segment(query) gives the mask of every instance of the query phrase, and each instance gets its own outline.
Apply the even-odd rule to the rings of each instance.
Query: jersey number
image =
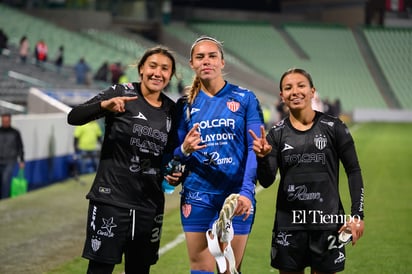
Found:
[[[152,235],[151,242],[156,242],[160,241],[161,229],[162,228],[156,227],[152,230]]]
[[[339,243],[336,236],[334,235],[329,235],[328,237],[329,247],[328,245],[328,250],[331,250],[337,248],[339,249],[343,247],[343,244],[336,245],[336,243]]]

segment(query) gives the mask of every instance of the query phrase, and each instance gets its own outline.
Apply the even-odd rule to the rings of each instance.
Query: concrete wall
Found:
[[[12,118],[12,125],[20,131],[24,147],[25,155],[25,175],[29,184],[29,190],[35,189],[44,186],[66,179],[71,176],[70,169],[73,164],[74,147],[73,146],[73,137],[74,127],[67,123],[67,114],[71,108],[54,99],[49,97],[36,88],[30,88],[29,101],[31,101],[27,108],[29,114],[15,115]],[[17,172],[17,165],[15,169],[15,175]]]
[[[356,26],[364,24],[365,20],[365,7],[363,1],[359,0],[355,1],[329,0],[322,1],[292,1],[284,4],[281,13],[267,12],[253,12],[234,10],[221,10],[202,8],[181,7],[173,8],[172,13],[173,20],[177,21],[192,20],[227,20],[231,21],[238,20],[267,21],[275,24],[291,22],[318,22],[340,24],[348,26]]]
[[[67,124],[67,114],[63,113],[57,113],[53,114],[39,114],[17,115],[12,117],[12,125],[19,130],[21,134],[23,142],[25,154],[25,176],[28,181],[30,190],[49,185],[58,181],[64,180],[71,176],[70,171],[73,161],[73,155],[74,151],[73,144],[73,135],[74,127]],[[15,175],[17,172],[17,165],[15,169]]]
[[[62,9],[35,9],[27,11],[29,14],[55,22],[58,25],[73,31],[77,31],[81,29],[88,28],[106,29],[110,27],[112,23],[112,17],[110,13],[106,12],[90,10],[63,9]]]
[[[399,122],[412,123],[412,110],[399,110],[393,109],[389,110],[373,109],[355,109],[352,115],[353,122]]]

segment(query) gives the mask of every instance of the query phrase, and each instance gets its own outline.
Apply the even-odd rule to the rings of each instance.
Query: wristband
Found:
[[[180,147],[180,149],[183,154],[183,155],[187,157],[191,155],[191,153],[186,152],[183,147],[183,142]]]

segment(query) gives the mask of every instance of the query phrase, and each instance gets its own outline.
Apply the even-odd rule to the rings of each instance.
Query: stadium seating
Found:
[[[226,41],[222,39],[221,35],[219,33],[203,31],[196,31],[196,28],[193,28],[193,25],[191,25],[192,29],[189,28],[184,25],[180,24],[169,24],[164,26],[163,30],[173,36],[177,38],[187,44],[190,45],[199,37],[202,35],[208,35],[222,41],[225,47],[225,59],[230,63],[237,66],[241,67],[245,70],[253,70],[249,66],[245,66],[245,62],[244,62],[243,58],[239,58],[235,57],[236,52],[232,52],[230,47],[227,51],[226,48]]]
[[[262,75],[274,81],[274,86],[278,85],[279,78],[284,71],[292,67],[302,67],[311,73],[318,91],[322,99],[340,99],[343,111],[349,113],[358,108],[387,109],[388,106],[368,67],[367,61],[362,55],[353,29],[342,26],[318,24],[288,24],[275,26],[266,22],[221,22],[193,21],[186,24],[170,24],[163,26],[163,30],[189,45],[202,33],[216,38],[224,43],[227,62],[253,74]],[[44,39],[49,47],[49,58],[54,58],[60,45],[65,45],[65,64],[72,67],[83,55],[94,71],[104,62],[121,62],[125,65],[134,64],[149,44],[156,45],[148,41],[143,45],[134,39],[126,37],[114,32],[90,29],[80,33],[68,31],[41,19],[36,18],[0,4],[0,25],[9,36],[11,44],[17,45],[21,36],[28,35],[32,50],[37,40]],[[411,29],[364,28],[363,32],[368,42],[367,48],[372,51],[402,108],[412,109],[412,96],[408,89],[411,85]],[[178,55],[178,75],[184,79],[185,85],[191,82],[193,73],[187,65],[187,56]],[[136,69],[129,69],[125,72],[130,80],[137,80]],[[303,59],[296,51],[296,47],[306,55]],[[237,83],[248,82],[248,79],[236,79]],[[176,86],[176,78],[171,85]],[[294,45],[289,44],[292,40]],[[267,93],[272,91],[262,91]]]
[[[190,47],[195,40],[202,35],[207,35],[217,39],[223,43],[225,50],[225,56],[226,64],[232,65],[241,71],[246,72],[247,77],[252,77],[250,78],[246,78],[242,75],[237,77],[234,77],[231,71],[225,75],[226,79],[235,83],[238,85],[252,89],[256,94],[260,100],[270,107],[273,103],[276,97],[274,90],[274,85],[270,84],[270,89],[264,90],[253,82],[260,81],[261,78],[255,76],[268,77],[266,72],[255,68],[255,64],[249,61],[248,57],[254,54],[254,51],[239,52],[236,47],[231,45],[230,39],[226,39],[227,37],[222,34],[223,28],[217,28],[213,31],[204,30],[200,28],[198,29],[194,23],[187,24],[173,23],[164,26],[163,31],[176,38],[185,44],[190,48]],[[239,36],[239,33],[228,31],[228,35],[235,35]],[[229,26],[226,23],[225,26]],[[244,34],[240,34],[241,37]]]
[[[254,22],[248,23],[244,22],[236,23],[238,22],[230,23],[226,22],[222,23],[206,22],[194,22],[189,25],[197,31],[201,33],[206,33],[215,37],[224,42],[226,51],[231,53],[238,58],[249,65],[250,68],[273,79],[278,79],[281,70],[276,69],[291,66],[285,64],[284,60],[295,60],[296,58],[292,51],[275,30],[271,24],[267,23]]]
[[[110,31],[106,31],[95,29],[87,29],[82,32],[86,35],[95,40],[99,43],[106,45],[115,49],[119,51],[123,52],[129,56],[133,56],[134,60],[133,64],[137,65],[136,63],[138,60],[144,53],[147,47],[152,47],[158,44],[147,40],[143,40],[145,45],[141,44],[135,39],[118,34]],[[176,59],[176,75],[182,78],[185,83],[189,84],[192,80],[193,74],[191,70],[187,65],[187,62],[183,61],[185,58],[174,52]],[[170,85],[173,91],[177,91],[177,79],[174,77],[171,82]],[[135,79],[137,74],[136,73],[136,69],[132,69],[134,74],[131,79]],[[145,38],[137,37],[141,40]]]
[[[286,30],[308,55],[310,59],[307,65],[307,69],[311,72],[319,93],[322,98],[327,98],[331,99],[340,98],[344,109],[351,111],[355,108],[385,108],[387,107],[375,83],[361,54],[352,32],[349,28],[331,26],[285,25]]]
[[[64,62],[66,66],[74,66],[81,57],[85,57],[86,62],[89,64],[93,72],[97,71],[101,64],[106,61],[115,63],[120,61],[124,64],[131,64],[135,62],[135,57],[111,47],[97,42],[89,37],[57,26],[49,22],[26,14],[7,6],[1,5],[0,12],[0,24],[5,32],[9,35],[9,43],[17,47],[20,39],[24,34],[28,37],[31,51],[33,52],[35,44],[38,40],[43,39],[48,46],[49,51],[48,56],[49,61],[52,62],[57,54],[57,51],[60,45],[64,45]],[[126,72],[130,79],[136,79],[137,75],[135,70],[127,70]]]
[[[198,32],[212,33],[219,39],[224,41],[226,50],[235,54],[237,58],[241,58],[258,72],[265,74],[272,78],[276,84],[281,74],[290,67],[302,67],[311,73],[318,91],[322,99],[333,99],[340,98],[344,112],[349,112],[358,107],[369,108],[387,108],[385,103],[376,86],[361,55],[358,47],[350,29],[342,26],[335,26],[291,24],[282,26],[285,31],[309,58],[299,58],[281,35],[279,30],[269,24],[262,23],[194,22],[189,25]]]
[[[363,32],[376,58],[392,89],[401,105],[405,109],[412,109],[412,94],[411,90],[412,82],[412,29],[404,28],[400,29],[396,28],[368,28],[364,27]]]

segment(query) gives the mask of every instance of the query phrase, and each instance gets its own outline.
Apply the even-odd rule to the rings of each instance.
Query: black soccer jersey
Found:
[[[95,179],[87,198],[121,207],[131,208],[144,207],[159,208],[163,207],[164,199],[161,184],[163,178],[162,169],[164,159],[163,155],[171,155],[175,145],[170,136],[174,126],[171,121],[174,116],[175,104],[171,99],[162,93],[161,95],[162,103],[161,107],[155,107],[149,104],[142,95],[139,83],[130,83],[126,84],[115,85],[103,91],[85,103],[74,108],[68,116],[69,124],[81,124],[105,116],[105,134],[98,168]],[[138,96],[137,100],[130,101],[125,104],[125,113],[116,113],[101,109],[100,102],[118,96]]]
[[[258,178],[261,185],[267,187],[273,183],[279,168],[281,178],[277,196],[276,225],[278,229],[291,230],[314,229],[337,229],[349,216],[345,217],[339,194],[339,161],[341,161],[345,169],[348,179],[352,202],[351,214],[363,218],[363,182],[352,136],[344,123],[337,118],[326,115],[317,111],[313,125],[309,130],[303,131],[296,130],[291,124],[289,118],[284,119],[270,130],[266,137],[272,148],[271,153],[263,158],[258,158]]]

